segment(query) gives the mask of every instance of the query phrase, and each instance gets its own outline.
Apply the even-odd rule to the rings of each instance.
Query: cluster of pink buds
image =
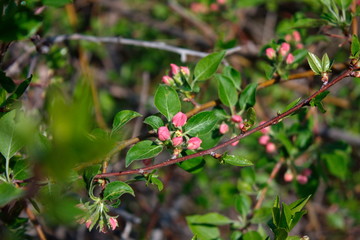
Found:
[[[260,131],[263,135],[260,137],[258,141],[260,145],[264,145],[267,153],[275,153],[276,151],[276,146],[273,142],[269,141],[271,140],[269,135],[270,131],[270,127],[266,127],[260,130]],[[260,123],[260,125],[266,122],[264,122],[264,121]]]
[[[181,78],[181,73],[184,77],[188,78],[190,76],[190,72],[189,68],[184,66],[180,66],[180,67],[175,64],[170,64],[170,66],[171,70],[170,70],[169,74],[162,77],[162,82],[167,85],[171,86],[175,86],[177,85],[181,86],[183,83],[182,79]]]
[[[310,177],[312,173],[311,169],[307,168],[301,172],[301,173],[296,176],[296,179],[298,183],[303,185],[307,183],[309,178]],[[287,170],[285,174],[284,175],[284,181],[286,182],[290,182],[294,180],[294,176],[291,170]]]
[[[203,3],[199,2],[195,2],[191,3],[190,8],[192,12],[196,13],[205,14],[210,12],[208,11],[217,12],[221,9],[222,6],[226,4],[227,0],[218,0],[214,3],[211,3],[209,7]]]
[[[180,150],[184,148],[192,150],[196,150],[196,149],[200,148],[202,141],[200,138],[196,137],[190,137],[183,133],[182,131],[182,127],[186,124],[187,120],[187,116],[183,113],[179,112],[173,117],[171,122],[174,130],[170,131],[168,127],[166,126],[159,127],[157,131],[158,137],[158,139],[162,142],[167,145],[170,145],[175,148],[174,152],[177,156],[181,151],[178,150]]]
[[[271,60],[275,59],[278,55],[282,56],[282,59],[285,59],[286,64],[288,64],[288,65],[293,63],[295,59],[294,55],[291,53],[290,52],[290,44],[286,42],[285,42],[281,44],[279,49],[277,53],[274,48],[267,48],[265,51],[266,56]]]
[[[295,45],[297,49],[301,49],[305,47],[304,46],[301,42],[301,36],[299,32],[295,30],[296,31],[294,31],[290,34],[288,34],[285,36],[285,40],[288,42],[293,42]]]
[[[234,126],[235,128],[239,129],[243,132],[247,131],[246,130],[246,129],[243,119],[240,115],[235,114],[231,116],[229,123],[222,122],[219,127],[219,132],[222,134],[226,134],[230,129],[228,124],[230,124]],[[239,142],[240,141],[236,141],[231,144],[232,146],[236,146]],[[233,135],[234,138],[237,135]]]

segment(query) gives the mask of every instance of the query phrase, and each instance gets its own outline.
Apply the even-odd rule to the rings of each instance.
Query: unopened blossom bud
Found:
[[[272,48],[268,48],[265,50],[266,56],[270,59],[274,59],[276,55],[276,53],[274,49]]]
[[[89,229],[92,223],[92,221],[91,220],[87,220],[85,223],[86,228],[88,228]]]
[[[215,3],[212,3],[210,6],[210,10],[214,12],[217,12],[219,9],[219,5]]]
[[[183,137],[174,137],[173,139],[172,137],[172,142],[174,147],[181,145],[183,142]]]
[[[280,55],[284,56],[289,52],[290,48],[290,44],[285,42],[281,44],[279,51]]]
[[[190,71],[188,67],[181,66],[180,69],[183,74],[187,76],[190,75]]]
[[[191,150],[194,150],[199,148],[202,142],[202,140],[201,139],[197,137],[192,137],[194,138],[190,138],[188,141],[188,144],[187,148]]]
[[[308,168],[307,168],[302,171],[302,175],[307,176],[305,177],[309,177],[312,173],[312,170]]]
[[[300,43],[298,43],[297,45],[296,43],[296,48],[299,49],[303,49],[304,47],[304,45]]]
[[[109,223],[111,227],[112,230],[115,230],[118,225],[117,219],[113,217],[110,217],[109,219]]]
[[[271,138],[267,135],[264,135],[260,137],[258,141],[259,143],[259,144],[263,145],[267,145],[269,143],[270,139]]]
[[[236,141],[232,143],[231,142],[231,146],[236,146],[239,142],[240,141]]]
[[[242,122],[238,124],[238,128],[243,131],[245,132],[247,129],[245,128],[245,124]]]
[[[172,122],[175,127],[180,127],[184,126],[187,121],[187,117],[184,113],[180,112],[179,112],[173,117]]]
[[[266,152],[269,153],[274,153],[276,150],[276,145],[274,143],[270,142],[266,144]]]
[[[297,181],[301,184],[306,184],[308,181],[308,177],[301,174],[297,176]]]
[[[292,41],[292,35],[288,34],[285,36],[285,41],[288,42]]]
[[[292,181],[294,177],[291,171],[287,171],[284,175],[284,181],[287,182],[291,182]]]
[[[167,85],[171,85],[175,82],[174,81],[170,76],[163,76],[162,78],[162,82]]]
[[[217,0],[217,3],[220,4],[226,4],[226,1],[228,0]]]
[[[238,123],[243,121],[242,117],[239,115],[232,115],[231,118],[232,121]]]
[[[229,127],[226,123],[222,123],[219,128],[220,133],[223,134],[227,133],[229,131]]]
[[[294,39],[296,42],[300,42],[301,40],[301,36],[299,32],[298,31],[294,31],[292,34]]]
[[[177,75],[180,71],[180,67],[175,64],[170,64],[171,70],[170,75],[172,76]]]
[[[294,54],[289,53],[286,58],[286,64],[292,64],[293,63],[295,59],[293,55]]]
[[[268,134],[270,131],[270,127],[266,127],[260,130],[260,132],[264,134]],[[261,123],[260,121],[260,125],[264,124],[265,122],[266,121],[262,121]]]
[[[160,141],[164,141],[170,139],[170,133],[169,129],[165,126],[161,126],[163,127],[159,127],[158,132],[158,138]]]

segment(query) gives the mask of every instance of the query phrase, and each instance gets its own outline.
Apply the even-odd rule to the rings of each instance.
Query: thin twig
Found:
[[[341,74],[329,83],[327,85],[323,85],[323,87],[301,102],[292,108],[285,112],[254,128],[231,139],[225,142],[207,150],[202,151],[186,156],[174,159],[168,159],[167,161],[147,167],[130,170],[111,173],[103,174],[99,174],[94,177],[97,178],[101,178],[119,176],[123,175],[138,174],[143,174],[151,170],[160,168],[171,165],[176,163],[181,162],[197,157],[211,154],[218,150],[223,148],[252,134],[259,131],[264,128],[278,123],[281,120],[289,116],[305,106],[308,106],[311,100],[317,96],[345,78],[354,75],[353,68],[352,67]]]
[[[25,211],[33,225],[34,225],[35,229],[40,240],[46,240],[46,237],[41,226],[38,221],[36,217],[30,208],[28,202],[27,205],[25,209]]]

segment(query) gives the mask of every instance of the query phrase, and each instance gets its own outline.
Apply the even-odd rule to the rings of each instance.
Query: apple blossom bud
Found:
[[[210,10],[214,12],[217,12],[219,9],[219,5],[215,3],[212,3],[210,6]]]
[[[162,82],[167,85],[171,85],[175,82],[174,81],[170,76],[163,76],[162,78]]]
[[[260,130],[260,132],[264,134],[268,134],[270,131],[270,127],[268,127],[270,126],[266,127]],[[264,124],[265,122],[266,121],[262,121],[261,123],[260,121],[260,125]]]
[[[291,182],[292,181],[294,177],[291,171],[288,170],[284,175],[284,181],[287,182]]]
[[[306,184],[308,181],[308,177],[301,174],[297,176],[297,181],[301,184]]]
[[[268,48],[264,51],[266,52],[266,56],[270,59],[274,59],[276,55],[276,53],[274,49],[272,48]]]
[[[188,141],[188,144],[187,148],[191,150],[194,150],[199,148],[202,142],[202,140],[201,139],[197,137],[192,137],[194,138],[190,138]]]
[[[264,135],[260,137],[258,141],[259,143],[259,144],[263,145],[267,145],[268,142],[269,144],[270,138],[268,135]]]
[[[152,164],[153,160],[154,159],[149,158],[151,159],[147,159],[143,160],[142,161],[145,166],[150,166]]]
[[[175,64],[170,64],[171,70],[170,75],[172,76],[177,75],[180,71],[180,67]]]
[[[217,3],[222,5],[227,3],[225,2],[228,0],[217,0]]]
[[[173,139],[172,137],[172,142],[174,147],[181,145],[183,142],[183,137],[174,137]]]
[[[235,146],[240,142],[238,141],[231,143],[231,146]]]
[[[285,42],[283,43],[282,43],[280,47],[279,52],[282,56],[284,56],[289,52],[290,48],[290,44]]]
[[[238,124],[238,128],[243,131],[246,131],[245,124],[242,122]]]
[[[181,66],[180,69],[183,74],[187,76],[191,75],[190,74],[190,71],[188,67]]]
[[[243,121],[242,117],[239,115],[233,115],[232,117],[231,115],[231,120],[234,122],[238,123]]]
[[[286,58],[286,64],[292,64],[293,63],[295,58],[294,58],[293,54],[289,53]]]
[[[285,41],[288,42],[292,41],[292,35],[288,34],[285,36]]]
[[[173,117],[172,122],[175,127],[182,127],[187,121],[187,117],[184,113],[180,112],[179,112]]]
[[[300,42],[301,40],[301,36],[299,32],[298,31],[294,31],[292,34],[294,39],[296,42]]]
[[[158,138],[160,141],[164,141],[170,138],[170,132],[166,126],[161,126],[163,127],[159,127],[158,132]]]
[[[312,173],[312,170],[308,168],[307,168],[302,171],[302,175],[307,176],[305,177],[309,177]]]
[[[110,217],[109,220],[109,224],[111,225],[111,229],[114,230],[115,230],[118,225],[117,219],[113,217]]]
[[[85,223],[86,228],[88,228],[89,229],[92,223],[92,221],[91,220],[87,220]]]
[[[296,48],[299,49],[303,49],[304,47],[304,45],[300,43],[298,43],[297,45],[296,43]]]
[[[221,134],[224,134],[228,132],[229,131],[229,127],[226,123],[222,123],[220,126],[219,130]]]
[[[276,150],[276,145],[274,143],[270,142],[266,144],[266,152],[269,153],[274,153]]]

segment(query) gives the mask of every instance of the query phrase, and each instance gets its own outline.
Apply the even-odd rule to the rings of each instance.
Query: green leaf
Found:
[[[254,108],[250,107],[246,112],[245,117],[245,123],[247,128],[249,128],[253,126],[256,120],[256,113]]]
[[[280,201],[279,196],[277,196],[274,202],[272,210],[272,218],[273,224],[277,227],[279,227],[280,221],[280,215],[281,217],[280,210]]]
[[[248,195],[244,194],[240,194],[236,196],[235,201],[235,207],[238,212],[244,217],[246,217],[249,212],[250,212],[251,208],[251,199]]]
[[[168,86],[164,85],[160,85],[157,90],[154,97],[154,103],[156,107],[159,111],[161,113],[170,121],[174,115],[181,111],[181,103],[178,96],[177,92],[172,88]]]
[[[197,157],[195,158],[189,159],[189,160],[178,163],[177,165],[184,170],[190,173],[194,174],[199,172],[203,170],[204,167],[206,162],[205,161],[203,158],[204,157]]]
[[[224,75],[217,75],[218,87],[218,95],[222,103],[227,106],[231,107],[235,105],[238,99],[238,94],[234,84],[232,80],[228,77]]]
[[[201,112],[191,117],[184,126],[185,132],[187,134],[192,135],[190,136],[195,136],[199,134],[205,134],[212,130],[215,126],[217,122],[217,119],[214,112],[210,111],[205,111],[207,112]]]
[[[187,216],[187,221],[192,224],[198,224],[215,225],[217,226],[229,224],[233,222],[234,221],[218,213],[212,212],[214,213],[210,213],[203,215],[195,215],[188,217]]]
[[[124,182],[120,181],[115,181],[107,184],[103,194],[103,198],[106,200],[116,200],[122,196],[123,194],[127,193],[132,195],[135,196],[135,194],[133,190],[129,185]]]
[[[347,176],[348,172],[348,157],[347,157],[345,152],[341,151],[335,151],[328,153],[322,154],[321,158],[325,160],[326,165],[330,173],[335,176],[343,180],[345,180]]]
[[[11,78],[7,77],[3,71],[0,71],[0,86],[6,90],[6,92],[10,93],[14,91],[16,87],[16,85]]]
[[[146,118],[145,117],[144,123],[149,125],[155,130],[157,130],[159,127],[164,126],[164,122],[163,121],[160,117],[153,115],[154,116],[150,116]]]
[[[286,106],[286,108],[281,112],[283,113],[287,112],[289,110],[294,107],[301,101],[301,97],[300,97],[296,99]]]
[[[286,229],[282,228],[278,228],[274,230],[274,234],[275,236],[274,240],[286,240],[288,236],[288,231]]]
[[[13,171],[13,179],[22,180],[26,179],[30,177],[30,164],[28,160],[20,158],[20,159],[13,158],[12,160],[14,163],[15,164],[11,167]]]
[[[213,240],[218,238],[219,236],[220,238],[220,232],[218,228],[214,226],[200,225],[193,224],[189,224],[189,227],[192,233],[198,238],[195,239],[208,240]],[[188,219],[188,218],[189,217],[185,218]]]
[[[239,102],[240,108],[241,110],[245,110],[249,108],[254,106],[256,102],[256,95],[257,83],[251,83],[250,85],[249,83],[240,95]]]
[[[194,71],[195,78],[194,81],[202,81],[207,79],[211,77],[217,70],[221,62],[225,55],[225,50],[220,52],[210,54],[199,61],[196,65]]]
[[[308,51],[308,56],[307,58],[309,65],[312,70],[316,75],[320,75],[322,71],[322,67],[320,59],[315,55],[313,53],[309,52]]]
[[[112,134],[116,133],[117,132],[128,122],[134,118],[142,116],[142,115],[134,111],[128,110],[124,110],[117,113],[114,118],[112,129]]]
[[[11,111],[3,116],[0,120],[0,153],[8,160],[15,155],[16,152],[20,150],[23,146],[24,144],[23,140],[18,134],[16,131],[16,127],[17,125],[14,120],[15,116],[15,111]]]
[[[289,206],[287,204],[283,203],[282,202],[281,214],[279,227],[282,228],[286,229],[288,232],[289,230],[292,217],[291,211]]]
[[[156,156],[162,151],[163,147],[159,145],[154,144],[152,141],[148,140],[144,140],[144,141],[139,142],[132,147],[131,147],[127,153],[125,161],[126,163],[126,167],[128,167],[133,161],[138,160],[146,159],[155,157]]]
[[[20,84],[16,89],[14,93],[9,96],[0,106],[5,106],[13,103],[17,101],[13,101],[19,99],[28,87],[30,84],[32,77],[32,76],[28,78],[21,83]]]
[[[322,68],[322,72],[328,72],[330,69],[330,61],[328,56],[327,53],[325,53],[322,58],[321,64]]]
[[[221,159],[226,163],[231,165],[243,167],[255,165],[252,162],[244,157],[236,155],[229,155],[226,153],[224,153]]]
[[[326,111],[323,106],[322,100],[329,94],[329,91],[325,91],[323,92],[318,95],[313,99],[310,101],[310,105],[314,107],[315,105],[319,110],[320,112],[325,113]]]
[[[356,58],[359,57],[360,45],[360,43],[358,37],[355,35],[352,36],[351,51],[351,55]]]
[[[101,171],[100,172],[101,166],[101,164],[97,164],[97,165],[90,166],[84,169],[84,171],[82,175],[84,181],[88,190],[90,189],[91,183],[95,175],[99,174]]]
[[[241,85],[242,79],[240,73],[236,70],[230,66],[225,66],[223,70],[223,74],[230,78],[232,81],[237,90],[241,90]]]
[[[307,213],[307,211],[303,210],[304,211],[297,212],[293,215],[292,220],[289,227],[289,231],[291,231],[301,219],[303,215]]]
[[[291,210],[292,214],[294,214],[301,211],[307,203],[311,196],[310,194],[309,196],[305,198],[299,199],[290,204],[289,205],[289,206]]]
[[[2,183],[1,185],[0,183],[0,207],[2,207],[7,204],[13,200],[17,199],[23,196],[24,195],[24,191],[22,189],[18,188],[17,189],[14,185],[6,183]]]
[[[244,240],[261,240],[263,239],[261,235],[258,232],[254,231],[249,231],[247,232],[243,235],[241,239]]]
[[[157,176],[153,175],[151,176],[151,180],[150,180],[152,184],[156,185],[158,189],[158,191],[162,191],[162,190],[164,186],[161,180],[160,179],[159,180]]]
[[[67,4],[72,3],[72,0],[43,0],[43,4],[47,6],[54,7],[61,7]]]

